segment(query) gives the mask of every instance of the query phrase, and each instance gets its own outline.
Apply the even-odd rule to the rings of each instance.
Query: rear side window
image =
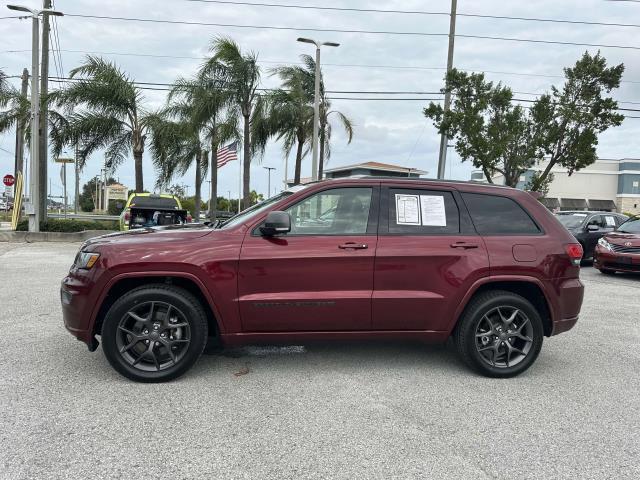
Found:
[[[451,192],[445,191],[436,191],[416,189],[393,189],[389,189],[389,233],[394,234],[420,235],[439,234],[456,234],[460,232],[459,210]]]
[[[477,231],[482,235],[534,235],[542,233],[539,228],[523,208],[513,200],[506,197],[482,194],[462,193],[463,198],[467,206]]]

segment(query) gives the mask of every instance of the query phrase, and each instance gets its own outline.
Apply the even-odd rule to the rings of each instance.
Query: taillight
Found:
[[[124,215],[124,219],[125,221],[129,221],[130,219],[130,213],[128,210]]]
[[[187,222],[190,223],[191,223],[193,219],[191,215],[187,215]]]
[[[583,249],[580,243],[574,243],[572,244],[568,244],[565,246],[565,250],[571,262],[575,266],[579,266],[583,255]]]

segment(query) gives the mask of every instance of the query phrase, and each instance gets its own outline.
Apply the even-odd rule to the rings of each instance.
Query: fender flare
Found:
[[[135,271],[131,272],[121,273],[112,277],[105,285],[102,289],[92,310],[89,325],[89,330],[94,335],[95,322],[109,291],[119,282],[130,278],[159,277],[177,277],[186,279],[193,282],[198,288],[206,300],[214,315],[214,320],[218,326],[219,332],[221,334],[225,333],[224,324],[218,308],[213,299],[209,291],[199,277],[191,273],[171,271],[146,271],[144,272]]]
[[[553,324],[555,320],[554,315],[556,305],[551,301],[547,289],[542,281],[536,277],[517,275],[497,275],[495,276],[489,276],[481,278],[475,281],[469,288],[458,304],[458,306],[455,311],[452,324],[449,330],[453,331],[466,307],[471,299],[481,287],[495,283],[507,282],[524,283],[532,284],[538,287],[542,293],[548,307],[551,323]]]

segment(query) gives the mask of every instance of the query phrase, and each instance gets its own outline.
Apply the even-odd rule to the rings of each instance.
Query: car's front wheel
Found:
[[[454,339],[458,352],[463,360],[472,368],[485,376],[496,377],[513,377],[523,372],[533,364],[541,349],[543,341],[543,328],[540,315],[532,304],[520,295],[505,291],[489,291],[475,297],[467,307],[454,332]]]
[[[105,355],[112,366],[121,374],[133,380],[143,382],[161,382],[176,378],[186,372],[196,361],[203,351],[207,337],[207,319],[201,304],[193,295],[184,289],[169,285],[155,284],[137,288],[119,298],[110,308],[105,317],[102,328],[102,344]]]

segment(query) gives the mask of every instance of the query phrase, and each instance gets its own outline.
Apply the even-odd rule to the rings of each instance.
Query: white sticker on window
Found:
[[[421,225],[420,220],[420,216],[419,195],[408,195],[396,194],[396,223],[399,225]]]
[[[422,226],[447,226],[446,212],[445,207],[444,197],[439,195],[420,195],[420,199],[422,222]]]
[[[607,226],[615,227],[616,225],[616,223],[614,217],[610,216],[607,216],[605,217]]]

